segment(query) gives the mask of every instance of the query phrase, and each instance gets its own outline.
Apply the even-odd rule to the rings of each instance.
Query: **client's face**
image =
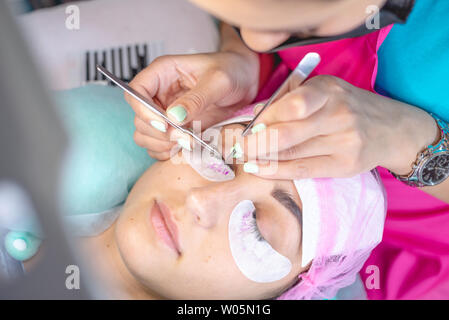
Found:
[[[263,299],[270,298],[279,294],[295,282],[299,273],[303,271],[300,265],[301,257],[301,224],[300,200],[292,181],[265,180],[243,172],[242,165],[235,165],[235,179],[224,182],[211,182],[204,179],[187,164],[175,164],[170,161],[159,162],[150,167],[135,185],[130,194],[116,226],[116,238],[123,260],[133,275],[150,290],[163,298],[176,299]],[[260,282],[251,280],[244,275],[238,263],[245,265],[245,270],[253,268],[252,261],[235,261],[241,259],[231,252],[231,243],[236,243],[243,239],[230,239],[228,227],[233,209],[245,199],[253,202],[256,209],[251,215],[256,226],[251,231],[254,235],[246,235],[245,241],[251,241],[252,236],[259,243],[266,241],[272,249],[289,260],[292,265],[290,272],[278,280],[270,282]]]

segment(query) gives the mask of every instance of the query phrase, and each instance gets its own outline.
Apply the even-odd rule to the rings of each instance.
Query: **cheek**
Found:
[[[244,41],[250,48],[256,51],[267,51],[279,45],[285,41],[290,37],[290,33],[279,32],[273,33],[261,32],[253,31],[248,29],[242,28],[241,30],[241,34]]]
[[[316,36],[330,36],[339,35],[350,31],[362,25],[365,21],[368,16],[365,11],[366,7],[370,4],[363,5],[361,0],[360,3],[348,9],[344,6],[341,7],[334,11],[332,15],[327,19],[323,20],[317,27],[315,32],[314,32]]]
[[[276,251],[289,258],[289,259],[296,258],[300,241],[300,230],[298,222],[296,221],[294,217],[286,217],[279,214],[278,208],[274,207],[271,209],[266,209],[264,213],[259,216],[257,223],[258,227],[262,235],[271,245]]]
[[[189,261],[184,261],[184,265],[180,271],[184,275],[182,282],[177,284],[177,293],[180,299],[213,299],[232,299],[260,299],[267,295],[267,287],[249,280],[239,271],[231,256],[227,255],[222,255],[217,252],[202,254],[201,259],[193,259]]]
[[[156,271],[151,269],[156,266],[152,260],[150,241],[148,231],[144,229],[146,227],[143,223],[138,221],[138,216],[128,215],[124,213],[121,215],[117,221],[115,229],[115,239],[122,258],[129,271],[137,278],[143,280],[153,271]]]
[[[210,277],[214,277],[216,282],[227,282],[232,281],[240,282],[240,278],[239,271],[233,260],[228,242],[227,234],[225,235],[223,230],[210,230],[208,237],[199,241],[197,255],[193,255],[191,262],[192,266],[200,264],[205,273]]]
[[[227,230],[215,229],[200,236],[191,236],[195,239],[190,245],[196,249],[189,250],[183,258],[181,264],[176,272],[183,275],[182,283],[178,283],[178,289],[179,298],[184,299],[187,297],[198,299],[255,299],[260,297],[260,294],[265,292],[265,288],[256,283],[249,280],[241,273],[233,259],[229,246]]]

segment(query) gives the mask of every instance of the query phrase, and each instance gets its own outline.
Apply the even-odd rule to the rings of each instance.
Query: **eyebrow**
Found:
[[[286,191],[279,188],[280,187],[275,187],[271,193],[271,196],[274,198],[297,218],[301,226],[302,226],[302,211],[294,200],[291,194],[290,194]]]

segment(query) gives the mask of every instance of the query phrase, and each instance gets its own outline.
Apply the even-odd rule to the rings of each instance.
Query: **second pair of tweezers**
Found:
[[[256,121],[260,116],[279,96],[285,94],[288,90],[289,87],[294,88],[300,86],[310,75],[319,63],[320,63],[321,59],[320,54],[312,52],[305,55],[303,59],[300,61],[296,67],[278,89],[274,93],[264,105],[262,108],[253,119],[246,127],[242,132],[242,136],[246,136],[254,125]]]

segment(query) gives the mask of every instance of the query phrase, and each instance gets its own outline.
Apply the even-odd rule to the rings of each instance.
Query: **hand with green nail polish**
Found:
[[[189,55],[163,56],[158,58],[142,71],[131,81],[130,86],[167,113],[168,117],[183,127],[187,128],[193,125],[192,121],[200,121],[202,131],[229,117],[239,109],[252,101],[257,93],[259,74],[259,65],[258,56],[243,45],[229,26],[223,27],[222,42],[223,51],[214,53]],[[126,99],[136,113],[135,123],[136,129],[134,140],[140,146],[146,149],[151,157],[161,160],[169,159],[171,149],[178,144],[177,136],[172,132],[176,130],[129,95],[125,94]]]
[[[174,120],[179,123],[181,123],[186,119],[187,115],[187,110],[181,105],[176,105],[178,106],[171,107],[167,112],[168,116]]]
[[[433,117],[420,109],[373,93],[355,86],[337,77],[328,75],[316,75],[300,86],[289,86],[287,92],[272,103],[257,119],[250,133],[240,141],[244,151],[244,171],[268,179],[274,179],[345,178],[352,177],[380,166],[400,175],[408,175],[417,156],[423,149],[439,140],[439,132],[437,124]],[[444,201],[449,201],[447,189],[449,185],[444,183],[437,187],[428,192]],[[416,123],[420,124],[420,130],[416,132]],[[255,111],[261,111],[258,105]]]

